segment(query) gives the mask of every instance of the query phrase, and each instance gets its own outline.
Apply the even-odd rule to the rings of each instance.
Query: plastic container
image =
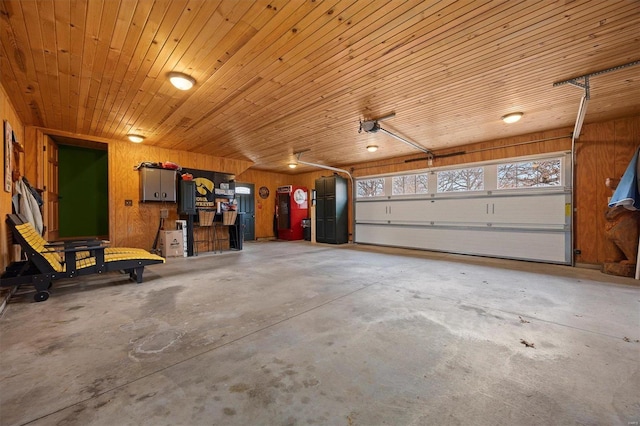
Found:
[[[301,220],[301,225],[303,229],[303,236],[304,240],[309,241],[311,241],[311,220],[310,218],[306,218]]]

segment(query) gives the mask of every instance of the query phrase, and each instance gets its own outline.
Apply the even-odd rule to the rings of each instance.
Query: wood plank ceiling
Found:
[[[285,171],[294,151],[306,150],[303,160],[338,166],[414,153],[415,149],[383,133],[358,133],[359,121],[395,113],[382,127],[436,152],[473,142],[574,125],[582,90],[570,85],[553,87],[552,83],[640,59],[640,2],[634,0],[538,1],[262,0],[253,1],[231,0],[3,0],[0,5],[1,36],[0,79],[24,123],[90,137],[124,140],[129,132],[146,136],[145,144],[252,161],[259,170]],[[587,123],[640,113],[640,65],[592,78]],[[170,71],[186,72],[198,82],[191,91],[176,90],[166,78]],[[499,117],[512,111],[523,111],[524,119],[513,125],[504,124]],[[369,143],[381,147],[375,154],[365,151]]]

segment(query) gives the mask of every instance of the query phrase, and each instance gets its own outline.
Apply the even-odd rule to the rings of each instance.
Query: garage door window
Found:
[[[383,196],[385,195],[384,184],[384,178],[375,178],[373,179],[366,179],[357,181],[357,197],[372,197]]]
[[[467,168],[441,171],[437,173],[437,192],[441,193],[450,192],[475,191],[484,189],[484,167],[475,167],[473,168]]]
[[[497,168],[498,182],[498,189],[527,188],[537,188],[561,185],[561,177],[562,163],[560,158],[538,161],[532,161],[500,164]]]
[[[460,165],[456,168],[424,169],[357,178],[355,183],[356,187],[356,199],[372,201],[371,199],[419,199],[441,195],[445,197],[476,197],[485,192],[489,195],[495,190],[511,195],[519,193],[545,192],[563,190],[571,171],[571,161],[566,154],[557,152],[544,155],[504,159],[497,161]]]
[[[428,194],[428,174],[412,174],[410,175],[394,176],[392,180],[392,195]]]

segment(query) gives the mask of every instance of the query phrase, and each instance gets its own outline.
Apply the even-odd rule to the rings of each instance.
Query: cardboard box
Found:
[[[160,240],[159,244],[161,249],[162,257],[184,257],[184,249],[183,230],[172,230],[170,231],[161,231]]]

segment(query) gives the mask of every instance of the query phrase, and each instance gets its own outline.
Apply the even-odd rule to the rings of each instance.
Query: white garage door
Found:
[[[565,152],[549,156],[513,159],[492,164],[475,164],[453,169],[423,170],[409,173],[361,178],[356,180],[355,241],[359,243],[423,249],[468,254],[566,264],[571,264],[571,220],[570,155]]]

